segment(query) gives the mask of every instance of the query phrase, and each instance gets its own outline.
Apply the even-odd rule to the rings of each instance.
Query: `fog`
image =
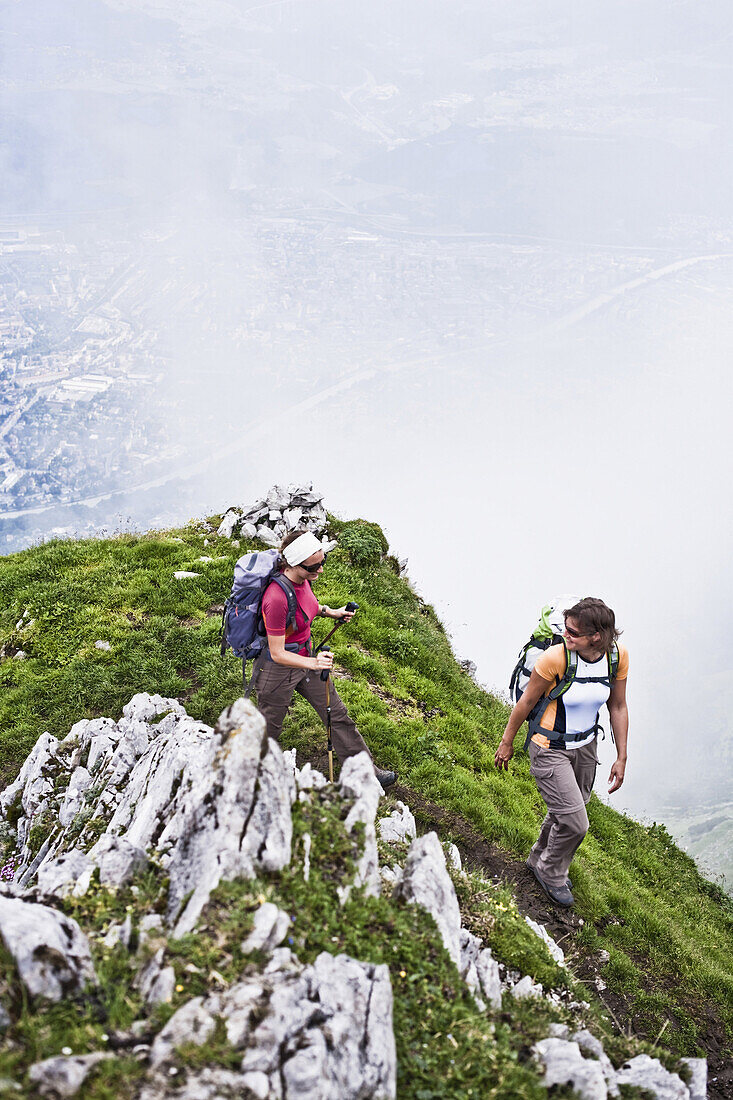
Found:
[[[599,595],[614,608],[631,656],[629,768],[614,804],[640,817],[667,820],[680,836],[698,809],[730,817],[733,737],[726,703],[733,673],[726,637],[731,596],[730,348],[733,331],[733,227],[731,215],[731,6],[716,2],[468,3],[307,0],[265,3],[127,0],[15,3],[2,13],[1,271],[3,336],[0,486],[8,550],[61,529],[182,521],[254,499],[275,482],[313,480],[333,512],[380,521],[418,590],[442,614],[459,655],[476,661],[479,680],[501,691],[544,602],[560,591]],[[107,388],[87,404],[72,388],[90,371],[103,372]],[[614,750],[602,745],[605,774]],[[729,865],[710,854],[713,872]]]

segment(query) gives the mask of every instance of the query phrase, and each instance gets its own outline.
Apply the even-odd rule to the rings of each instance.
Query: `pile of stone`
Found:
[[[500,1011],[504,993],[516,998],[546,996],[529,975],[503,973],[488,947],[464,927],[452,875],[463,874],[457,848],[445,852],[435,832],[417,838],[414,816],[403,802],[378,821],[381,790],[366,752],[345,760],[336,788],[308,764],[298,770],[294,750],[286,753],[266,735],[264,721],[249,701],[239,700],[222,714],[214,730],[190,717],[178,701],[139,693],[126,705],[118,722],[105,718],[81,721],[60,741],[46,733],[38,740],[16,781],[0,795],[0,818],[15,837],[13,880],[0,883],[0,935],[28,996],[42,1003],[89,995],[98,983],[88,934],[58,907],[62,897],[85,895],[95,874],[110,890],[130,883],[143,866],[154,864],[168,880],[167,912],[144,914],[134,930],[129,916],[95,934],[106,949],[126,949],[145,1008],[142,1017],[115,1040],[146,1066],[139,1100],[214,1100],[246,1096],[309,1100],[388,1100],[396,1095],[396,1060],[389,968],[326,951],[305,966],[287,945],[293,917],[268,901],[261,905],[241,950],[261,960],[230,984],[217,973],[215,989],[184,1002],[161,1029],[154,1009],[175,996],[178,959],[167,955],[167,940],[194,930],[216,884],[284,869],[293,859],[293,804],[342,798],[344,827],[361,838],[356,866],[337,891],[343,904],[356,886],[374,897],[386,889],[396,901],[420,906],[431,914],[442,942],[481,1011]],[[615,1070],[595,1036],[556,1025],[533,1050],[546,1085],[569,1084],[586,1100],[618,1095],[621,1083],[648,1089],[654,1096],[696,1100],[705,1095],[705,1060],[690,1060],[691,1086],[645,1055]],[[104,1049],[79,1056],[69,1051],[31,1066],[28,1077],[40,1096],[81,1096],[88,1073],[115,1053]],[[214,1033],[221,1020],[236,1068],[209,1067],[182,1074],[176,1048],[206,1042]],[[530,925],[559,963],[563,954],[540,925]],[[41,819],[50,827],[44,842],[36,852],[31,827]],[[396,854],[380,871],[377,836]],[[310,878],[310,838],[302,837],[303,877]],[[0,1032],[13,1025],[9,1007],[0,1003]]]
[[[271,548],[279,546],[284,536],[297,528],[320,534],[325,530],[327,523],[327,514],[322,502],[323,494],[314,490],[312,482],[304,485],[273,486],[264,498],[256,501],[250,506],[230,508],[223,517],[217,533],[220,537],[250,539],[257,538]]]

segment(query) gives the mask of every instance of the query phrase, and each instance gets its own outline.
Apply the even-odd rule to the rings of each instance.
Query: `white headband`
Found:
[[[323,550],[323,546],[320,540],[311,532],[305,532],[298,537],[283,550],[282,554],[288,565],[292,567],[299,565],[311,556],[319,551]]]

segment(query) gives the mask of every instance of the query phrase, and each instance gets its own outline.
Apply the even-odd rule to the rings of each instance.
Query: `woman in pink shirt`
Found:
[[[326,555],[320,542],[312,532],[295,531],[285,537],[281,547],[281,571],[265,590],[262,603],[262,611],[267,637],[267,646],[257,660],[253,673],[253,684],[257,694],[257,705],[266,720],[268,736],[279,740],[285,717],[296,690],[310,703],[325,723],[327,715],[326,685],[320,674],[333,668],[333,656],[326,650],[312,656],[311,623],[318,616],[349,621],[354,615],[344,607],[333,609],[319,603],[310,584],[322,573]],[[331,728],[334,750],[341,761],[360,752],[370,753],[338,694],[331,685]],[[374,766],[375,775],[384,789],[396,781],[396,773]],[[295,620],[289,623],[286,586],[294,593],[296,603]]]

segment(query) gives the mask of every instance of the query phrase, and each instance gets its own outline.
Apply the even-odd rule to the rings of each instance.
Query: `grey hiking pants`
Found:
[[[574,854],[588,831],[589,823],[586,806],[590,798],[598,764],[595,740],[578,749],[565,750],[540,747],[531,741],[529,747],[530,771],[547,806],[547,814],[543,822],[539,836],[528,857],[528,862],[550,887],[559,888],[565,884]]]
[[[299,692],[313,707],[325,725],[327,720],[326,697],[326,685],[316,670],[293,668],[274,663],[265,652],[256,662],[253,670],[252,685],[256,691],[258,708],[267,722],[267,736],[279,741],[284,720],[295,691]],[[364,750],[371,755],[353,720],[349,716],[345,706],[335,689],[332,677],[330,691],[332,740],[335,753],[341,761]]]

